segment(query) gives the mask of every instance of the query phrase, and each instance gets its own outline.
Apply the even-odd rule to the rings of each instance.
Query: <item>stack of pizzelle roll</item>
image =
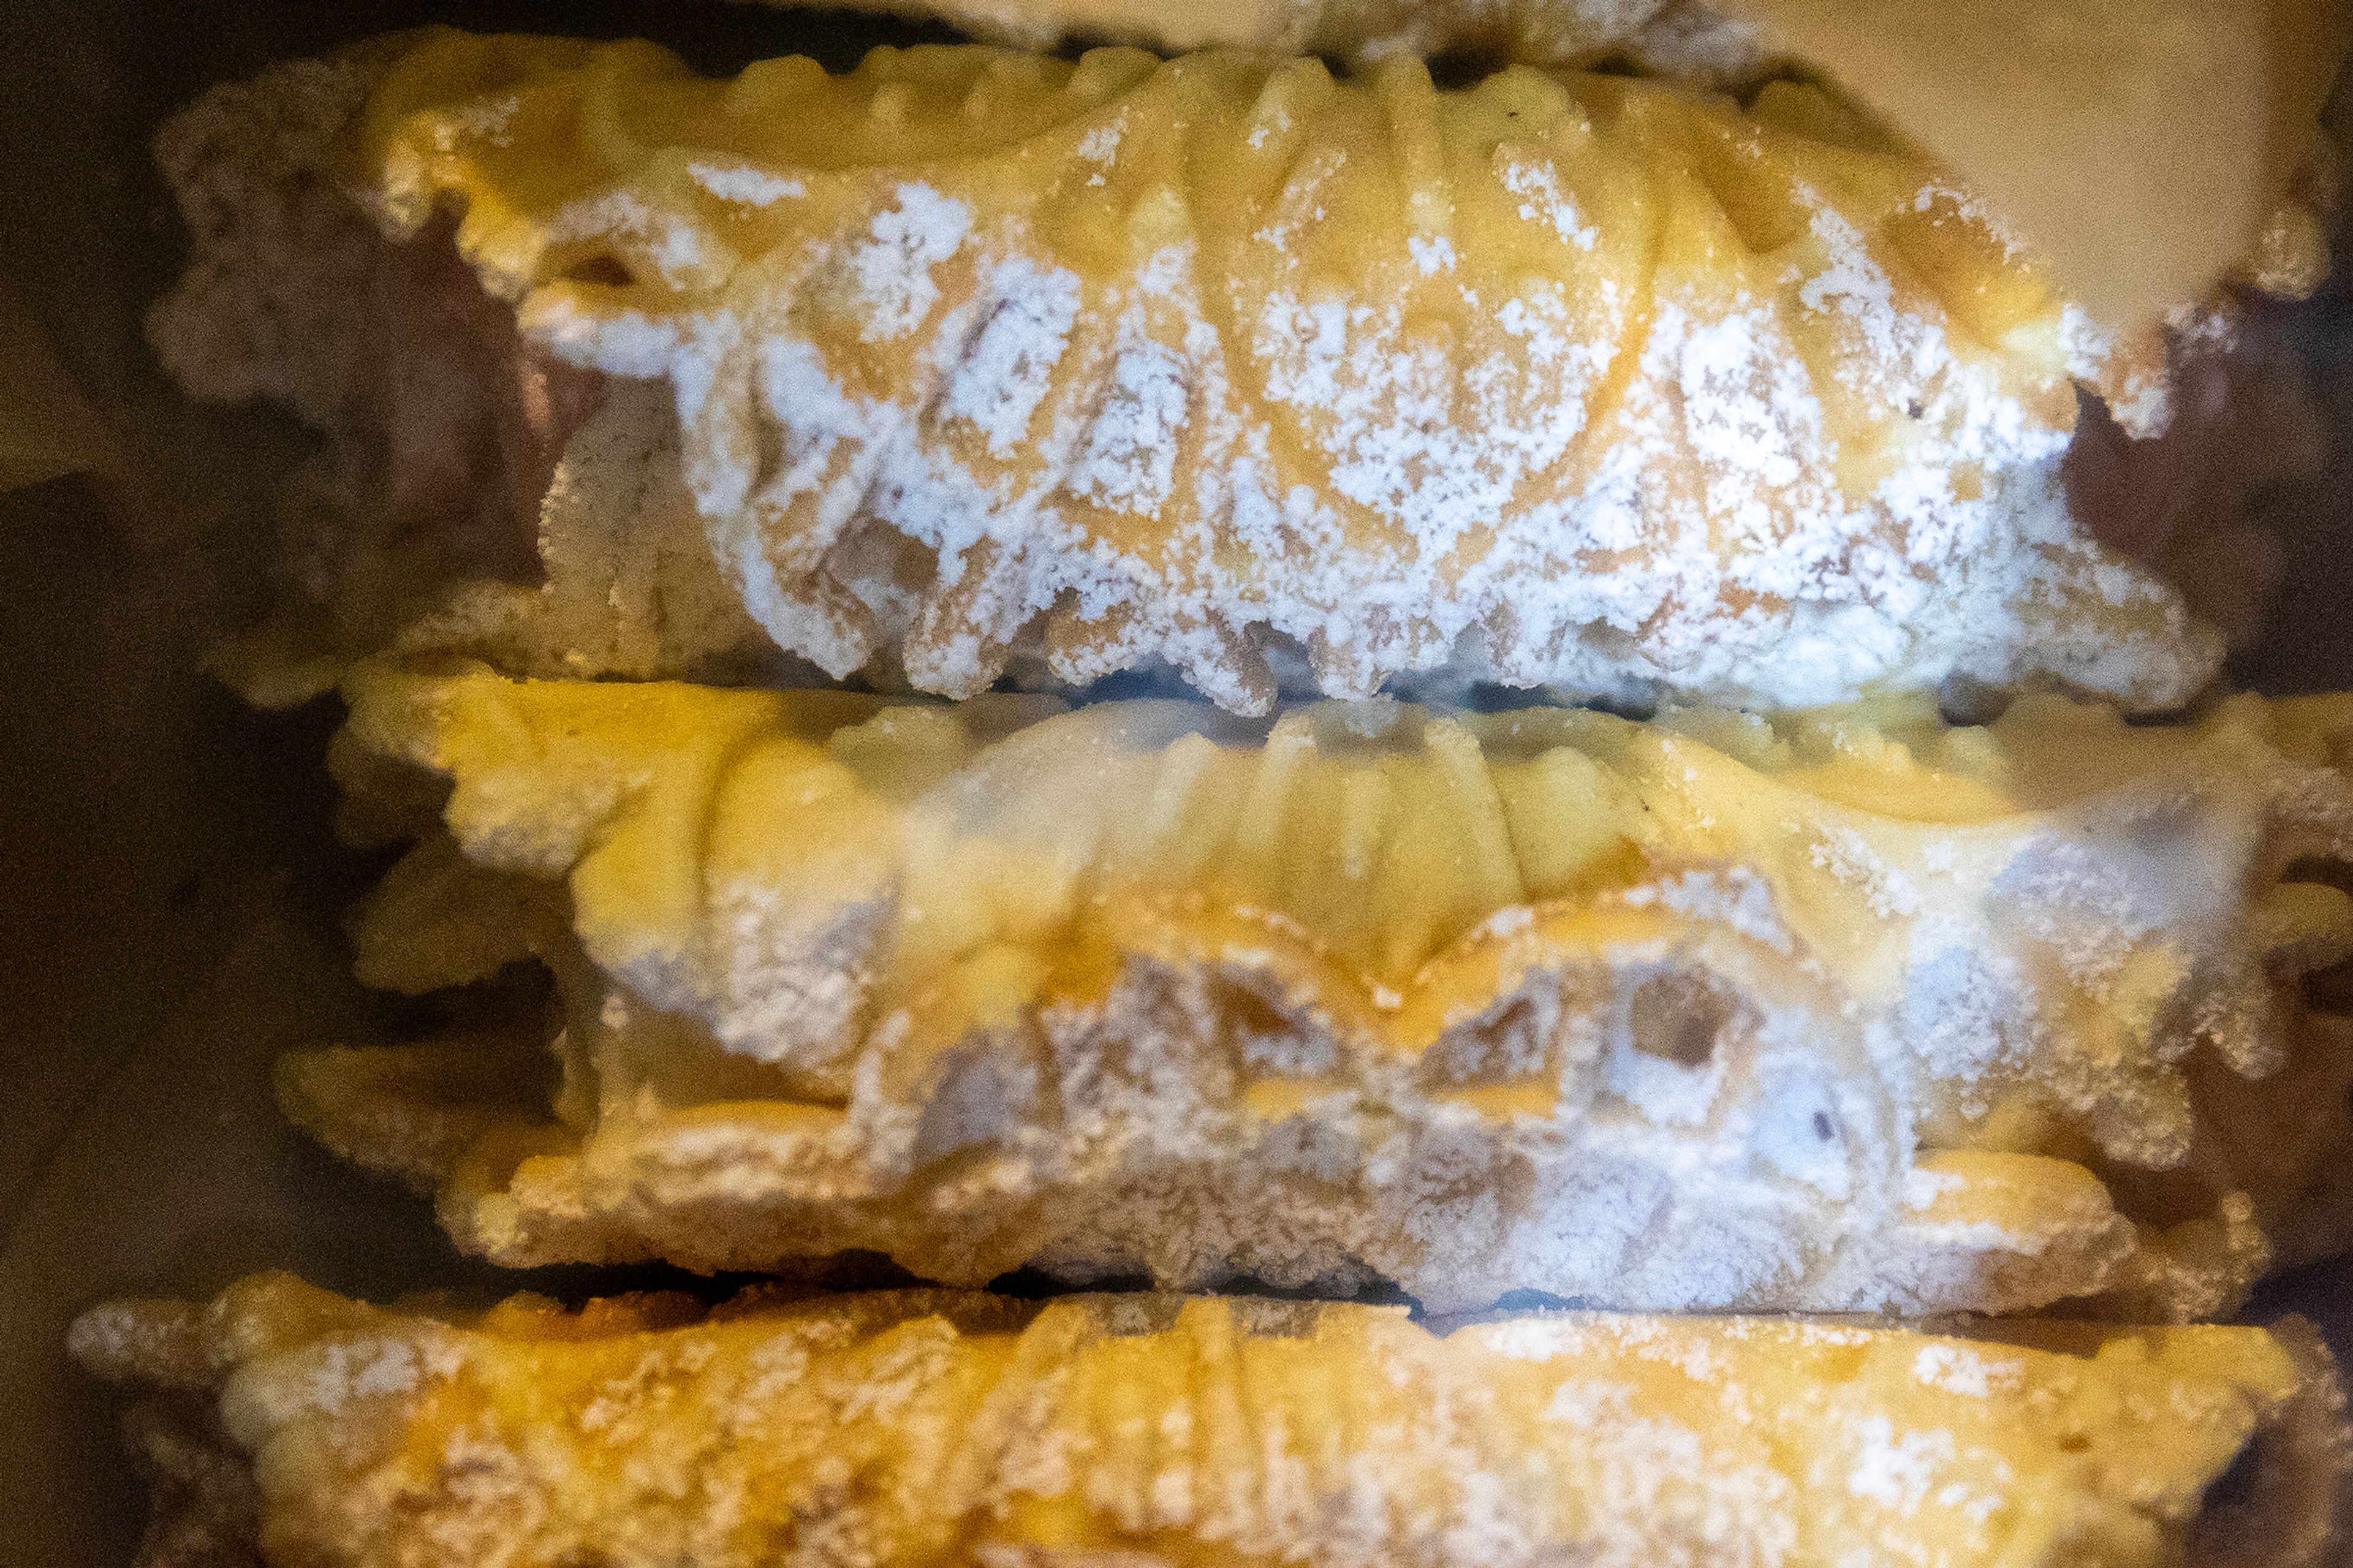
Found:
[[[2096,91],[2146,107],[2201,25],[2199,6],[1936,61],[1955,7],[1521,4],[956,15],[983,30],[1122,32],[1180,49],[880,48],[846,75],[786,58],[712,80],[653,46],[419,31],[216,89],[159,136],[192,250],[150,333],[191,395],[290,409],[318,438],[285,482],[280,608],[221,652],[227,678],[265,706],[341,694],[331,762],[350,839],[395,852],[352,923],[359,974],[444,1022],[400,1044],[321,1041],[280,1064],[282,1108],[331,1151],[427,1194],[459,1247],[502,1265],[649,1263],[776,1277],[718,1306],[685,1293],[372,1307],[269,1275],[202,1303],[113,1302],[76,1325],[76,1354],[137,1394],[129,1424],[156,1497],[142,1563],[163,1565],[1314,1564],[2287,1568],[2339,1562],[2353,1447],[2331,1358],[2308,1325],[2224,1326],[2264,1273],[2353,1242],[2353,696],[2230,695],[2189,560],[2243,323],[2322,278],[2335,167],[2316,124],[2335,19],[2274,6],[2258,100],[2167,102],[2205,161],[2110,149],[2205,215],[2195,233],[2111,255],[2019,175],[2004,140],[2073,124],[2062,161],[2104,157]],[[1461,42],[1519,60],[1441,88],[1417,52]]]

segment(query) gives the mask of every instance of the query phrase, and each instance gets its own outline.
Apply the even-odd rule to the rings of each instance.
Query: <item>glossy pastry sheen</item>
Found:
[[[236,1285],[208,1309],[154,1301],[99,1308],[76,1325],[77,1353],[107,1376],[217,1404],[216,1424],[155,1400],[132,1423],[160,1480],[144,1568],[262,1560],[277,1568],[640,1568],[816,1563],[883,1568],[1272,1563],[1496,1568],[1571,1563],[1595,1568],[1829,1568],[1863,1562],[1959,1568],[2319,1568],[2337,1536],[2348,1459],[2342,1396],[2308,1327],[2126,1330],[2022,1323],[1984,1339],[1758,1320],[1534,1315],[1431,1333],[1396,1309],[1142,1297],[1079,1298],[1040,1305],[943,1293],[739,1300],[707,1315],[678,1297],[602,1300],[576,1315],[527,1297],[480,1314],[383,1311],[269,1275]]]
[[[2114,1314],[2226,1312],[2276,1252],[2297,1257],[2343,1234],[2353,1046],[2343,1020],[2307,1006],[2302,977],[2353,952],[2353,902],[2325,880],[2353,848],[2345,700],[2231,703],[2194,726],[2131,729],[2103,710],[2041,699],[1985,729],[1947,729],[1925,705],[1761,721],[1693,710],[1642,723],[1573,710],[1442,717],[1388,703],[1317,705],[1256,725],[1196,704],[983,697],[951,710],[842,695],[536,682],[369,669],[354,680],[338,761],[363,837],[417,840],[356,927],[363,978],[417,993],[469,984],[535,956],[556,976],[554,1017],[411,1047],[298,1054],[280,1076],[288,1110],[334,1149],[433,1187],[460,1244],[508,1263],[651,1258],[722,1269],[870,1247],[929,1278],[976,1284],[1025,1262],[1082,1279],[1142,1272],[1185,1289],[1236,1277],[1345,1289],[1381,1277],[1450,1311],[1527,1288],[1614,1306],[2015,1310],[2086,1296]]]
[[[196,236],[195,266],[154,319],[165,363],[202,395],[281,397],[335,437],[301,499],[321,649],[459,647],[525,673],[688,674],[767,646],[840,674],[878,662],[923,690],[968,696],[1004,676],[1073,682],[1166,663],[1227,708],[1265,711],[1293,655],[1332,696],[1428,671],[1584,693],[1674,693],[1788,706],[1965,679],[1997,688],[2053,680],[2152,708],[2181,703],[2211,676],[2218,646],[2162,581],[2088,542],[2069,515],[2060,467],[2085,385],[2137,433],[2163,427],[2171,394],[2159,342],[2115,342],[2058,297],[1980,206],[1814,89],[1774,83],[1749,108],[1668,84],[1513,69],[1445,93],[1410,59],[1341,82],[1314,61],[1097,50],[1075,63],[976,48],[878,52],[845,78],[789,59],[704,81],[658,49],[435,32],[220,89],[167,131],[161,149]],[[256,689],[307,689],[290,634],[247,671]]]

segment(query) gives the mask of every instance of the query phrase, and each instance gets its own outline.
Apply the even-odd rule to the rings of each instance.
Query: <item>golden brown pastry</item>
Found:
[[[2348,1450],[2342,1393],[2309,1327],[2112,1330],[2022,1323],[1985,1338],[1764,1320],[1533,1314],[1432,1333],[1394,1308],[1155,1297],[1084,1297],[1041,1304],[934,1291],[795,1300],[755,1292],[706,1315],[683,1297],[612,1299],[575,1314],[526,1296],[481,1313],[375,1310],[276,1275],[246,1279],[205,1309],[176,1302],[121,1302],[86,1314],[72,1339],[85,1364],[152,1396],[132,1426],[160,1478],[144,1568],[259,1561],[281,1568],[637,1568],[855,1563],[875,1568],[1203,1564],[1821,1568],[1868,1562],[1959,1568],[2320,1568],[2340,1540]]]
[[[2056,265],[2072,289],[2104,318],[2142,321],[2205,291],[2245,256],[2315,148],[2322,109],[2344,63],[2353,24],[2335,0],[2105,0],[2100,5],[2055,7],[2038,0],[1213,0],[1178,7],[1145,0],[867,0],[868,8],[955,23],[986,39],[1038,47],[1066,40],[1137,43],[1166,51],[1230,46],[1363,62],[1395,54],[1450,54],[1458,62],[1614,63],[1685,79],[1750,89],[1770,71],[1796,69],[1836,84],[1969,184]],[[2302,243],[2326,247],[2321,226],[2291,215]]]
[[[1314,61],[1097,50],[1075,64],[977,48],[879,51],[846,78],[788,59],[709,82],[658,49],[435,32],[221,89],[165,132],[160,150],[195,233],[195,263],[153,321],[166,364],[199,395],[278,397],[331,435],[331,451],[298,490],[301,617],[243,650],[241,679],[265,697],[316,690],[355,648],[460,649],[523,674],[736,675],[764,651],[950,695],[1168,666],[1229,709],[1266,711],[1294,663],[1305,686],[1353,697],[1412,673],[1576,692],[1811,705],[1883,688],[2062,683],[2156,709],[2184,702],[2212,675],[2219,646],[2160,579],[2089,542],[2069,512],[2060,465],[2086,386],[2137,435],[2166,425],[2172,388],[2161,341],[2116,338],[2061,298],[1978,204],[1814,89],[1772,83],[1746,108],[1672,84],[1514,70],[1444,93],[1409,59],[1340,82]]]
[[[416,1047],[297,1054],[281,1070],[287,1109],[333,1149],[432,1188],[459,1245],[509,1264],[659,1258],[708,1270],[872,1248],[928,1278],[974,1285],[1025,1262],[1081,1280],[1138,1273],[1186,1289],[1239,1277],[1323,1289],[1389,1279],[1441,1311],[1482,1307],[1517,1288],[1622,1307],[2019,1310],[2073,1297],[2128,1316],[2227,1312],[2277,1252],[2297,1257],[2346,1234],[2353,1033],[2306,1005],[2302,977],[2353,952],[2353,900],[2324,880],[2353,848],[2347,699],[2232,702],[2194,726],[2131,729],[2106,710],[2036,699],[1987,728],[1946,728],[1925,703],[1762,720],[1694,710],[1641,723],[1577,710],[1442,716],[1388,702],[1321,704],[1254,724],[1197,704],[983,697],[952,708],[889,706],[880,698],[415,675],[367,668],[336,753],[361,837],[416,841],[356,926],[362,977],[414,993],[465,985],[535,957],[555,976],[553,1013]]]

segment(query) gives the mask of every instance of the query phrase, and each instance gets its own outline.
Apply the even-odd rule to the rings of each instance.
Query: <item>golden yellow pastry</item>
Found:
[[[2318,140],[2320,112],[2344,63],[2353,25],[2335,0],[2105,0],[2099,5],[2058,7],[2035,0],[1213,0],[1177,7],[1148,0],[866,0],[867,8],[951,22],[986,39],[1043,47],[1063,40],[1139,43],[1166,52],[1225,46],[1367,62],[1390,54],[1449,55],[1457,62],[1613,63],[1680,79],[1751,89],[1770,71],[1793,68],[1835,83],[1973,185],[2015,228],[2052,256],[2069,284],[2099,316],[2138,321],[2208,289],[2259,241]],[[2288,214],[2305,243],[2326,242],[2308,214]]]
[[[357,837],[414,843],[355,927],[362,978],[414,993],[469,984],[534,958],[555,978],[551,1012],[417,1046],[298,1053],[281,1069],[282,1102],[332,1149],[431,1188],[459,1245],[509,1264],[659,1258],[705,1269],[754,1268],[864,1247],[957,1285],[1031,1262],[1064,1277],[1350,1289],[1386,1278],[1442,1311],[1479,1308],[1518,1288],[1618,1307],[2010,1311],[2074,1297],[2136,1317],[2225,1313],[2271,1259],[2327,1246],[2353,1225],[2353,1028],[2306,1004],[2303,977],[2353,953],[2353,901],[2327,880],[2353,852],[2352,700],[2232,701],[2194,725],[2130,728],[2106,710],[2031,699],[1988,728],[1947,728],[1925,702],[1763,720],[1691,710],[1643,722],[1556,708],[1447,717],[1385,701],[1314,705],[1253,723],[1198,704],[987,696],[947,709],[846,695],[534,681],[364,667],[335,753]]]
[[[278,1568],[637,1568],[856,1563],[876,1568],[1191,1564],[1831,1568],[1867,1562],[1963,1568],[2321,1568],[2339,1543],[2348,1450],[2342,1396],[2326,1352],[2307,1327],[2131,1329],[2022,1323],[1985,1337],[1749,1319],[1525,1315],[1432,1333],[1396,1308],[1155,1297],[1083,1297],[1039,1304],[934,1291],[797,1300],[755,1292],[706,1314],[683,1297],[617,1298],[573,1313],[525,1296],[481,1313],[374,1309],[275,1275],[244,1280],[210,1305],[126,1301],[87,1313],[72,1338],[85,1364],[152,1395],[132,1426],[160,1479],[144,1567],[259,1560]]]
[[[1351,698],[1415,673],[1588,694],[1815,705],[1880,689],[2060,683],[2152,709],[2183,703],[2213,674],[2220,644],[2158,577],[2090,542],[2070,513],[2061,464],[2086,387],[2136,434],[2164,427],[2173,386],[2159,337],[2112,335],[2065,300],[1977,202],[1816,89],[1775,82],[1746,106],[1670,83],[1514,69],[1444,92],[1409,58],[1337,81],[1315,60],[1096,50],[1075,63],[974,47],[876,52],[847,77],[786,59],[706,81],[658,48],[429,32],[218,89],[165,132],[159,150],[195,232],[195,264],[153,322],[166,365],[205,397],[274,396],[330,434],[330,450],[297,489],[299,615],[241,651],[244,684],[278,698],[319,689],[353,649],[460,650],[521,673],[699,676],[785,656],[950,695],[1167,667],[1231,710],[1265,712],[1295,667],[1302,685]]]

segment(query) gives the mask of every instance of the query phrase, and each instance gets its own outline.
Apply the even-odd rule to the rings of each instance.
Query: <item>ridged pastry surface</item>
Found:
[[[1482,1307],[1517,1288],[1629,1307],[2017,1310],[2074,1297],[2127,1315],[2226,1312],[2274,1256],[2304,1256],[2342,1234],[2353,1037],[2305,1001],[2303,978],[2353,952],[2353,903],[2325,880],[2353,843],[2343,699],[2234,702],[2197,724],[2146,729],[2052,698],[2021,704],[1990,728],[1947,728],[1923,704],[1761,720],[1695,710],[1641,722],[1561,709],[1445,716],[1387,702],[1314,705],[1255,723],[1197,704],[983,697],[950,710],[834,694],[529,681],[370,668],[348,686],[353,719],[336,749],[353,832],[415,842],[356,927],[363,978],[416,993],[470,984],[534,956],[556,977],[553,1085],[535,1025],[423,1046],[298,1054],[280,1075],[287,1107],[333,1148],[433,1187],[460,1243],[509,1263],[656,1257],[712,1269],[873,1248],[927,1277],[973,1284],[1026,1262],[1083,1279],[1142,1272],[1178,1288],[1249,1276],[1292,1287],[1391,1279],[1443,1311]]]
[[[577,373],[666,387],[668,429],[576,431],[583,464],[629,442],[663,455],[624,536],[659,540],[680,615],[664,617],[626,593],[596,610],[612,549],[568,563],[562,519],[547,515],[549,599],[632,622],[621,633],[562,638],[573,673],[679,674],[748,630],[838,676],[882,659],[920,689],[963,697],[1032,666],[1066,683],[1166,664],[1224,707],[1263,712],[1279,689],[1271,654],[1298,649],[1324,693],[1356,697],[1417,671],[1589,693],[1813,705],[1881,689],[2058,682],[2150,708],[2181,703],[2211,677],[2219,647],[2160,580],[2086,541],[2069,516],[2059,468],[2084,384],[2137,431],[2162,426],[2170,396],[2160,342],[2115,342],[2066,304],[1975,203],[1811,89],[1769,84],[1748,108],[1672,84],[1514,69],[1442,93],[1408,59],[1341,81],[1313,60],[1098,50],[1074,63],[977,48],[878,51],[847,77],[786,59],[705,81],[657,48],[433,33],[218,92],[166,133],[169,164],[198,236],[196,267],[155,319],[165,359],[192,388],[222,396],[264,391],[339,421],[331,346],[290,341],[342,275],[286,232],[385,241],[318,208],[348,192],[408,245],[453,242],[537,352]],[[529,595],[408,638],[543,668]]]
[[[1959,1568],[2319,1568],[2342,1506],[2347,1455],[2342,1394],[2309,1327],[2125,1330],[2032,1323],[1983,1337],[1744,1319],[1536,1314],[1431,1333],[1395,1308],[1101,1296],[1036,1304],[933,1291],[799,1300],[754,1293],[706,1315],[684,1298],[618,1298],[574,1313],[523,1297],[480,1314],[375,1310],[275,1275],[237,1284],[209,1307],[126,1301],[85,1315],[73,1337],[83,1362],[112,1379],[217,1396],[217,1417],[173,1418],[158,1400],[133,1425],[164,1477],[144,1568],[264,1556],[279,1568],[531,1568],[856,1563],[880,1568],[1276,1563],[1487,1568],[1567,1562],[1600,1568],[1823,1568],[1862,1562]]]

